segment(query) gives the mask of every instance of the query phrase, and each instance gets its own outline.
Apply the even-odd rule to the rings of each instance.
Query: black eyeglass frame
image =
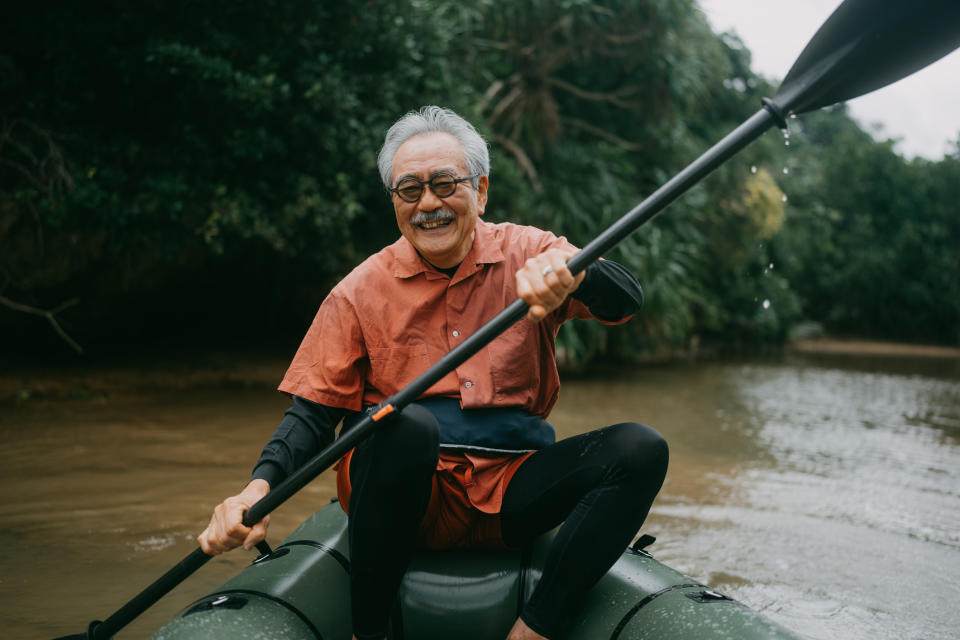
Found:
[[[418,202],[422,198],[424,191],[424,187],[429,187],[431,191],[439,198],[443,199],[452,196],[456,191],[459,184],[479,177],[481,174],[479,173],[459,178],[454,177],[454,174],[446,172],[440,172],[430,177],[430,180],[420,180],[412,176],[408,176],[401,179],[395,187],[386,189],[405,202],[412,203]],[[402,184],[413,182],[418,183],[419,189],[416,198],[410,199],[401,195],[400,190]],[[450,192],[444,195],[438,193],[433,183],[439,178],[449,178],[453,186]]]

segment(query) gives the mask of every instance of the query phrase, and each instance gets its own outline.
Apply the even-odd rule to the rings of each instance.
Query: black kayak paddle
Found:
[[[787,115],[807,112],[868,93],[892,83],[924,67],[960,46],[960,0],[845,0],[815,34],[790,69],[773,100],[765,98],[761,109],[574,255],[567,265],[576,275],[712,171],[774,125],[785,129]],[[526,315],[529,306],[519,298],[424,372],[408,386],[369,411],[368,415],[251,507],[244,515],[243,524],[250,527],[273,511],[372,432],[384,418],[403,409],[449,373]],[[212,558],[199,547],[106,620],[91,622],[86,632],[62,637],[58,640],[106,640],[119,631]],[[270,552],[264,542],[259,550]]]

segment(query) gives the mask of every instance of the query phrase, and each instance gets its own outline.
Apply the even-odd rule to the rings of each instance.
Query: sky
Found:
[[[950,148],[948,143],[960,138],[960,50],[956,50],[935,63],[898,82],[848,102],[849,112],[876,140],[899,139],[895,147],[896,151],[908,158],[919,156],[938,161]],[[839,4],[841,0],[698,0],[715,32],[735,31],[751,52],[753,70],[777,86],[812,36]]]

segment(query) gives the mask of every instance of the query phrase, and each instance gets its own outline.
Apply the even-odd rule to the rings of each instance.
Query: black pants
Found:
[[[503,539],[509,546],[520,546],[563,522],[550,548],[541,580],[520,615],[526,624],[540,634],[553,639],[569,624],[569,616],[583,596],[619,557],[643,523],[665,476],[668,458],[667,444],[654,429],[635,423],[621,423],[557,442],[533,454],[518,468],[505,493],[501,513]],[[386,636],[387,619],[401,581],[415,547],[419,527],[427,508],[439,451],[437,424],[432,414],[418,405],[410,405],[391,424],[385,425],[357,447],[351,461],[350,473],[353,490],[350,500],[349,535],[351,550],[351,590],[354,633],[359,638],[382,638]]]

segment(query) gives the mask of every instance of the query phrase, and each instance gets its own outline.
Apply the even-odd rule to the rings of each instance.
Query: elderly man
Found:
[[[612,261],[599,261],[575,278],[565,264],[577,249],[561,237],[530,227],[482,222],[489,184],[488,146],[471,124],[449,110],[430,106],[404,116],[389,129],[378,160],[382,180],[390,193],[401,238],[359,265],[326,297],[279,388],[294,399],[277,431],[265,447],[245,490],[220,504],[198,542],[211,555],[242,545],[249,549],[266,536],[267,520],[247,529],[241,523],[242,513],[331,440],[338,422],[348,430],[366,410],[396,392],[519,296],[529,304],[528,316],[455,370],[345,456],[336,469],[339,502],[349,515],[353,636],[360,640],[386,637],[389,612],[414,549],[518,547],[562,523],[548,554],[542,577],[509,635],[510,640],[559,637],[584,593],[609,569],[643,523],[667,469],[667,445],[655,430],[635,423],[616,424],[557,442],[547,417],[559,393],[554,339],[561,324],[570,318],[594,318],[607,323],[623,322],[641,306],[642,293],[634,277]]]

